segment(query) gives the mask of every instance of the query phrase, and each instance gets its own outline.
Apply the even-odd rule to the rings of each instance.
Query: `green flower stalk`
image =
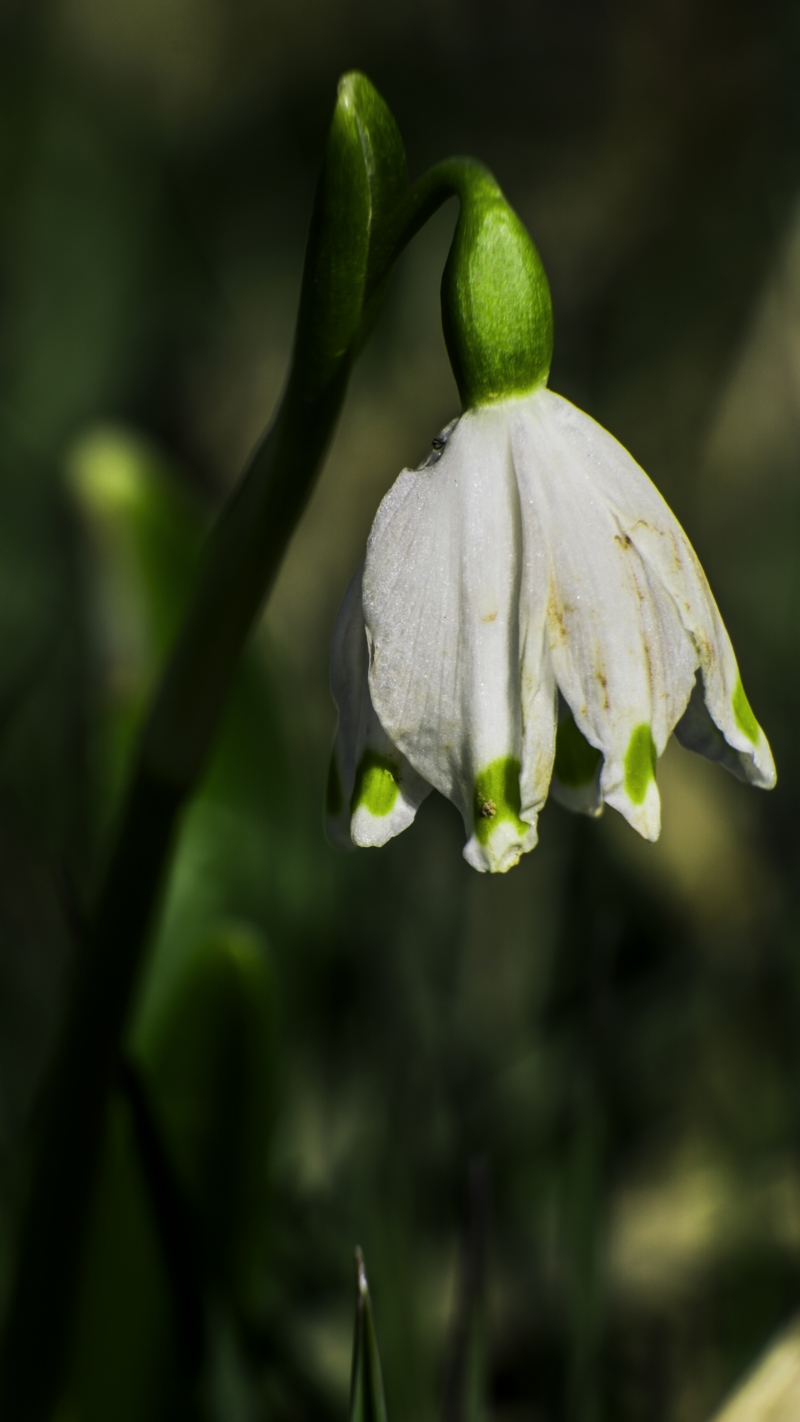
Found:
[[[484,168],[468,159],[448,160],[408,188],[403,144],[391,113],[364,75],[351,73],[340,84],[311,219],[292,360],[281,405],[209,541],[197,588],[143,729],[128,792],[86,937],[80,946],[71,1000],[46,1091],[44,1125],[35,1164],[0,1359],[0,1416],[12,1422],[48,1422],[59,1398],[108,1096],[181,811],[202,773],[245,639],[273,583],[286,548],[320,470],[342,408],[353,363],[368,334],[396,257],[436,209],[456,194],[468,225],[500,201],[497,187]]]
[[[244,640],[269,589],[324,458],[342,406],[353,362],[374,317],[393,251],[388,224],[406,190],[405,158],[398,130],[386,105],[364,77],[353,73],[341,81],[311,221],[292,363],[282,404],[211,539],[196,593],[145,726],[126,802],[85,941],[81,944],[72,998],[50,1076],[43,1131],[35,1164],[0,1362],[0,1414],[6,1422],[47,1422],[58,1403],[108,1095],[180,811],[203,769]]]

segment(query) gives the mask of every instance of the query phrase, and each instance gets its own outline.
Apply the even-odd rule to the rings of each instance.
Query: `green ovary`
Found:
[[[351,814],[361,807],[377,818],[382,818],[389,814],[395,805],[399,791],[399,765],[390,759],[371,750],[365,750],[358,766],[353,794],[351,800]]]
[[[602,758],[601,752],[589,744],[570,715],[559,724],[557,734],[554,773],[564,787],[575,788],[589,784],[593,781]]]
[[[526,834],[530,827],[519,818],[521,806],[519,780],[521,766],[519,760],[512,757],[499,757],[476,776],[473,800],[473,811],[475,834],[481,844],[486,844],[496,826],[502,822],[510,822],[521,836]]]
[[[741,679],[739,677],[732,698],[732,707],[735,720],[738,727],[753,744],[757,744],[760,737],[760,728],[745,694]]]
[[[650,781],[655,780],[657,759],[656,749],[649,724],[643,722],[633,730],[625,757],[625,787],[630,800],[637,805],[644,801]]]

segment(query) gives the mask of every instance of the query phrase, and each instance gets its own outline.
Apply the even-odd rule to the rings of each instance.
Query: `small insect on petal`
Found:
[[[503,822],[508,822],[524,837],[530,828],[520,818],[520,792],[519,779],[521,766],[519,760],[512,757],[502,757],[491,763],[476,777],[474,797],[475,819],[475,834],[481,843],[487,843],[495,827]]]

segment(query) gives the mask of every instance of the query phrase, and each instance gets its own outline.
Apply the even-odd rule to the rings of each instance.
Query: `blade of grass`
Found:
[[[387,1416],[378,1348],[371,1300],[362,1251],[358,1247],[355,1252],[356,1282],[356,1304],[349,1418],[351,1422],[387,1422]]]

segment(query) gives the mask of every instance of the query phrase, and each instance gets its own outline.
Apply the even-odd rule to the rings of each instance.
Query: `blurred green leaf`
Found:
[[[164,1265],[159,1239],[125,1101],[117,1097],[112,1103],[76,1321],[76,1339],[65,1416],[74,1422],[163,1422],[182,1416],[180,1351],[170,1283]]]
[[[453,1322],[449,1364],[447,1369],[443,1414],[444,1422],[483,1422],[487,1415],[486,1275],[489,1215],[489,1170],[487,1160],[478,1158],[471,1163],[469,1182],[469,1213],[463,1244],[458,1292]]]
[[[1,114],[27,159],[25,178],[12,188],[13,201],[3,206],[4,341],[0,352],[3,392],[16,427],[41,454],[56,457],[79,424],[116,405],[140,364],[153,314],[152,293],[158,273],[158,239],[162,236],[159,165],[152,147],[111,118],[98,124],[90,103],[75,101],[53,77],[43,86],[33,123],[29,113]]]
[[[232,924],[209,935],[185,961],[158,1010],[140,1024],[136,1037],[153,1108],[172,1169],[191,1212],[200,1257],[210,1279],[234,1289],[247,1255],[247,1245],[266,1199],[267,1167],[275,1109],[276,1017],[272,969],[265,944],[252,929]]]
[[[204,511],[153,444],[131,431],[115,426],[95,426],[73,445],[66,463],[67,489],[82,525],[87,553],[86,600],[90,632],[99,674],[99,717],[94,750],[96,781],[103,813],[108,816],[122,785],[145,702],[174,637],[197,570],[206,523]]]
[[[168,461],[149,440],[120,426],[94,426],[73,446],[67,461],[67,481],[98,559],[109,605],[104,630],[108,638],[125,636],[132,617],[138,617],[137,650],[141,660],[137,669],[141,677],[150,676],[169,648],[196,572],[208,517]]]
[[[382,1375],[370,1295],[362,1251],[357,1247],[355,1256],[356,1278],[356,1307],[351,1380],[349,1422],[388,1422],[383,1389]]]
[[[271,934],[279,934],[287,920],[325,912],[317,873],[315,894],[309,892],[311,867],[325,851],[320,834],[316,842],[295,825],[303,803],[296,790],[297,766],[276,712],[272,680],[259,640],[248,647],[238,669],[217,746],[198,796],[186,813],[158,937],[144,984],[135,1039],[168,1016],[194,970],[198,945],[208,934],[208,925],[230,920],[269,923]],[[149,441],[121,427],[103,426],[91,430],[74,446],[68,462],[68,486],[86,535],[88,601],[100,681],[93,735],[94,761],[103,820],[108,819],[119,794],[130,749],[148,691],[178,623],[196,571],[207,520],[201,504],[168,461]]]
[[[67,486],[85,531],[88,556],[87,590],[94,642],[101,676],[101,707],[105,746],[101,754],[101,776],[116,787],[122,776],[147,695],[172,644],[196,576],[209,519],[205,508],[155,445],[133,431],[113,426],[95,426],[72,447],[67,463]],[[269,679],[258,646],[248,648],[237,671],[218,746],[204,788],[220,798],[263,807],[270,799],[285,821],[285,762]]]

